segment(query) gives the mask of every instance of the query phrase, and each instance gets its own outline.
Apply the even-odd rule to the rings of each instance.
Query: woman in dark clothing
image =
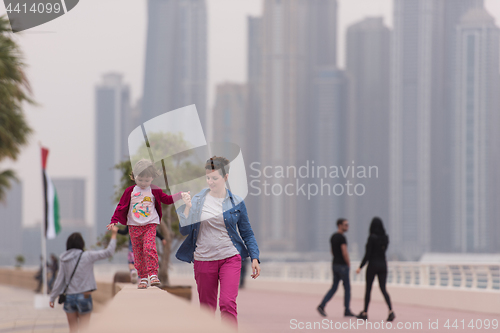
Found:
[[[386,233],[381,219],[375,216],[372,220],[369,231],[370,233],[366,246],[366,253],[356,273],[359,274],[362,267],[368,262],[368,265],[366,273],[366,286],[364,310],[356,317],[360,319],[367,319],[367,312],[370,299],[371,290],[374,279],[377,274],[378,277],[379,285],[389,309],[389,315],[386,321],[392,321],[396,317],[392,309],[389,295],[386,290],[387,270],[387,264],[385,256],[389,241],[388,235]]]

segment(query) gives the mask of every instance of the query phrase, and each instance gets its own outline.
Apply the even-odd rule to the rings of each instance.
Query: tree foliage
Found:
[[[25,65],[22,61],[22,55],[19,47],[13,39],[8,19],[4,16],[0,16],[0,21],[0,160],[7,158],[16,160],[23,145],[27,144],[29,135],[32,131],[28,125],[24,116],[22,108],[23,102],[35,104],[29,96],[31,93],[30,86],[24,71]],[[17,179],[14,171],[10,170],[0,171],[0,201],[4,200],[7,190],[10,186],[11,182]]]

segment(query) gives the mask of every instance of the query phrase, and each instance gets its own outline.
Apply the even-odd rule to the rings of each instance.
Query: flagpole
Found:
[[[47,267],[46,262],[47,262],[46,245],[46,232],[45,228],[47,215],[47,210],[46,199],[44,199],[44,218],[41,224],[41,230],[42,264],[42,278],[43,284],[42,291],[42,295],[47,295],[47,270],[46,272]],[[41,161],[43,160],[42,153],[42,146],[40,140],[39,142]],[[43,174],[42,175],[42,182],[44,182],[44,178]],[[44,196],[46,192],[44,189]],[[43,171],[44,168],[42,168],[42,173]]]
[[[42,295],[47,295],[47,233],[46,227],[47,221],[47,198],[45,198],[47,192],[46,189],[47,184],[45,184],[45,177],[43,173],[45,169],[43,154],[43,150],[42,143],[38,140],[38,144],[40,148],[40,160],[42,163],[42,184],[44,199],[43,215],[44,217],[41,224],[42,246],[42,289]]]

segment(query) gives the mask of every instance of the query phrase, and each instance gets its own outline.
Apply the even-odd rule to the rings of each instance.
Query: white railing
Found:
[[[400,262],[388,262],[388,284],[393,285],[420,287],[451,288],[490,290],[500,293],[500,264],[494,264],[435,263]],[[299,262],[295,263],[287,262],[265,262],[261,264],[262,271],[260,279],[264,279],[285,281],[332,282],[331,262]],[[174,264],[171,271],[172,276],[193,276],[193,270],[192,265],[182,264]],[[359,275],[355,271],[360,262],[352,262],[350,276],[353,283],[364,283],[366,265]]]

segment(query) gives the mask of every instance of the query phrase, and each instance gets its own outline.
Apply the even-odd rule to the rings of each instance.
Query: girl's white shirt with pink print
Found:
[[[159,216],[155,208],[155,199],[150,186],[144,189],[136,185],[133,189],[131,194],[131,198],[127,220],[127,225],[138,226],[143,226],[149,224],[160,224]]]

